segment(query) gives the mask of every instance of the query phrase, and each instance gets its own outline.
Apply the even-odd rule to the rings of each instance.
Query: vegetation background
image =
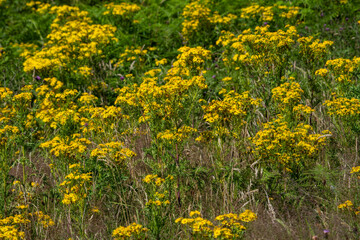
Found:
[[[165,0],[110,1],[88,0],[40,1],[0,0],[0,239],[359,239],[360,185],[359,141],[360,127],[360,1],[354,0],[239,1],[221,0],[185,1]]]

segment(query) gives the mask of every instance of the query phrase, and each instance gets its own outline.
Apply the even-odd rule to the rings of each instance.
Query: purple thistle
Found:
[[[327,229],[326,229],[323,231],[325,239],[328,239],[330,231]]]
[[[35,79],[39,81],[40,79],[41,81],[41,77],[40,76],[36,76]]]

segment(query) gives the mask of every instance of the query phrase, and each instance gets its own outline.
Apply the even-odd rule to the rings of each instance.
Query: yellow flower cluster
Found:
[[[34,101],[39,104],[39,108],[35,111],[35,117],[39,119],[45,123],[50,127],[54,129],[65,125],[69,122],[76,122],[80,121],[80,114],[76,111],[77,107],[73,101],[79,91],[70,89],[66,89],[62,92],[55,93],[63,86],[63,83],[59,81],[55,78],[47,78],[43,80],[49,84],[38,87],[36,91],[38,99]]]
[[[260,16],[260,21],[272,21],[273,19],[273,8],[272,6],[268,6],[266,7],[255,4],[256,5],[254,5],[244,8],[241,9],[241,18],[247,19],[252,18],[256,18],[254,17]]]
[[[79,112],[84,113],[91,114],[91,117],[90,117],[92,120],[97,119],[104,121],[118,119],[122,117],[127,118],[126,116],[122,114],[122,110],[120,107],[110,106],[107,106],[103,107],[92,107],[88,108],[84,107],[80,109],[79,108]]]
[[[87,66],[82,66],[84,67],[79,67],[79,69],[74,71],[76,73],[78,73],[85,77],[89,77],[89,76],[93,75],[92,72],[92,68],[91,68]]]
[[[244,31],[240,34],[236,36],[229,32],[224,31],[215,44],[225,46],[225,51],[223,54],[223,60],[226,66],[232,67],[236,70],[243,69],[245,70],[251,68],[257,69],[259,68],[263,71],[268,71],[284,64],[286,55],[294,48],[298,34],[294,26],[287,26],[287,31],[280,30],[273,32],[269,32],[269,25],[266,26],[256,27],[254,31],[250,29]]]
[[[81,164],[71,164],[73,165],[69,165],[70,173],[66,176],[64,181],[60,184],[61,190],[61,191],[64,195],[64,197],[62,201],[63,204],[68,205],[76,203],[85,199],[87,195],[86,192],[88,188],[88,186],[91,182],[91,173],[79,173],[82,169],[80,165]]]
[[[160,73],[161,71],[161,69],[152,69],[144,73],[144,76],[153,77],[154,77]]]
[[[108,142],[110,143],[100,144],[96,148],[92,150],[90,156],[94,157],[98,157],[99,159],[112,161],[113,160],[118,163],[124,163],[124,159],[125,160],[132,157],[137,155],[134,152],[127,148],[125,148],[123,143],[121,142]]]
[[[163,65],[164,65],[168,62],[166,58],[162,58],[164,59],[158,60],[156,58],[155,63],[156,66]]]
[[[169,69],[170,74],[172,74],[178,70],[175,69],[186,69],[190,71],[193,70],[201,71],[204,67],[204,65],[206,61],[211,59],[211,51],[205,49],[199,46],[194,48],[193,48],[185,46],[177,50],[182,53],[177,56],[177,60],[173,63],[173,67],[170,71]]]
[[[31,8],[34,11],[41,13],[45,13],[49,9],[51,8],[51,4],[47,3],[44,3],[40,1],[31,1],[27,3],[26,2],[26,6]]]
[[[55,223],[51,218],[51,217],[45,214],[41,211],[37,211],[33,213],[29,213],[29,216],[32,217],[36,217],[38,222],[42,225],[43,228],[47,228],[55,225]]]
[[[350,173],[351,173],[351,174],[360,172],[360,166],[355,166],[357,167],[353,167]]]
[[[313,112],[315,111],[315,110],[308,106],[301,104],[297,104],[299,105],[294,106],[292,110],[295,114],[297,114],[298,119],[300,119],[300,116],[307,116]]]
[[[5,87],[0,87],[0,98],[1,100],[5,100],[7,98],[12,99],[10,98],[13,94],[13,93],[9,88]]]
[[[206,5],[208,1],[199,2],[201,1],[194,1],[185,6],[182,14],[184,18],[182,33],[185,38],[188,39],[194,35],[195,33],[207,30],[211,32],[216,24],[222,24],[227,25],[233,20],[237,18],[237,15],[229,14],[223,17],[220,16],[218,12],[212,13],[210,9]]]
[[[86,150],[88,145],[92,142],[85,138],[81,138],[79,134],[73,134],[71,137],[67,136],[65,137],[55,136],[52,140],[45,142],[41,144],[40,145],[41,148],[48,148],[50,149],[50,153],[56,156],[57,157],[61,156],[74,157],[83,154]]]
[[[13,96],[13,101],[22,102],[20,103],[25,103],[30,102],[33,96],[32,93],[28,92],[23,92]]]
[[[152,174],[148,175],[143,179],[143,183],[144,182],[148,184],[156,184],[154,185],[158,186],[162,185],[165,181],[165,179],[160,177],[157,176],[159,175],[150,175]],[[171,178],[170,174],[168,177],[170,176]]]
[[[178,142],[182,142],[186,139],[190,137],[192,135],[197,132],[197,129],[187,126],[184,125],[178,129],[174,129],[170,130],[168,129],[163,132],[158,133],[157,138],[165,141],[171,143]]]
[[[129,119],[129,116],[123,114],[120,107],[111,106],[99,107],[95,107],[87,105],[92,99],[95,100],[95,96],[89,95],[82,95],[87,98],[82,98],[78,99],[86,106],[83,106],[78,109],[78,113],[81,114],[81,118],[80,122],[81,127],[80,128],[83,133],[105,133],[107,130],[112,131],[116,128],[119,119]]]
[[[156,50],[156,48],[151,47],[147,48],[141,47],[136,47],[132,46],[130,47],[126,46],[125,51],[121,54],[120,54],[118,62],[114,65],[117,67],[119,66],[123,66],[127,63],[131,63],[131,68],[130,70],[134,69],[141,68],[144,63],[146,59],[146,56],[152,51]]]
[[[30,220],[29,220],[19,213],[18,215],[12,216],[6,218],[0,219],[0,239],[11,240],[18,240],[23,239],[25,238],[25,234],[24,232],[20,230],[20,226],[23,225],[30,223]]]
[[[300,7],[289,6],[279,5],[278,4],[277,8],[283,11],[279,16],[284,18],[291,19],[296,17],[299,13]]]
[[[359,99],[351,98],[351,99],[344,97],[336,97],[336,95],[333,95],[333,99],[331,100],[325,100],[324,104],[327,108],[327,112],[331,115],[342,117],[353,116],[357,116],[360,112],[360,101]]]
[[[181,102],[186,100],[185,99],[189,96],[189,92],[196,90],[206,89],[208,87],[205,83],[205,78],[202,76],[195,76],[189,79],[182,79],[181,77],[177,76],[171,77],[173,76],[168,76],[170,77],[165,77],[166,82],[165,85],[164,85],[160,87],[160,91],[162,92],[162,96],[166,98],[165,102],[171,103],[172,105],[176,104],[181,108],[183,107],[182,106]]]
[[[301,88],[299,83],[295,82],[287,82],[283,84],[282,84],[278,87],[274,88],[271,90],[272,94],[272,98],[277,104],[279,109],[283,110],[290,107],[290,108],[294,107],[294,105],[300,102],[303,91]]]
[[[301,88],[299,83],[293,81],[296,79],[293,77],[289,77],[290,82],[286,82],[277,87],[273,88],[271,92],[272,92],[272,99],[275,103],[277,110],[279,110],[283,116],[288,114],[296,118],[293,120],[301,120],[305,119],[302,117],[308,117],[311,113],[315,111],[315,110],[308,106],[301,104],[300,105],[301,97],[304,92]]]
[[[263,125],[263,129],[258,132],[251,140],[255,146],[252,153],[266,164],[272,165],[284,170],[291,172],[300,165],[306,166],[311,163],[311,158],[315,156],[321,148],[321,147],[326,145],[326,140],[325,136],[331,132],[323,130],[322,134],[311,134],[312,126],[300,122],[296,127],[292,128],[289,123],[285,120],[283,116],[278,116],[278,118]]]
[[[248,7],[244,8],[241,9],[241,18],[245,19],[254,18],[258,19],[259,21],[263,21],[268,22],[273,21],[274,17],[274,13],[278,10],[281,12],[279,16],[285,18],[290,19],[295,17],[298,15],[300,8],[291,6],[279,5],[276,4],[272,6],[262,6],[255,4]]]
[[[330,68],[336,74],[344,74],[348,72],[353,72],[354,70],[353,62],[349,59],[339,58],[337,59],[329,60],[326,62],[326,66]]]
[[[35,44],[27,43],[23,43],[17,44],[18,43],[14,44],[13,43],[12,47],[17,48],[18,48],[22,51],[21,52],[20,56],[26,58],[34,53],[38,48],[39,47]]]
[[[3,124],[9,124],[10,120],[16,115],[16,110],[15,108],[11,108],[7,106],[6,107],[0,108],[0,122]]]
[[[337,81],[340,82],[352,82],[352,78],[360,69],[360,57],[354,57],[352,60],[348,59],[340,58],[326,61],[326,65],[334,76],[335,76]]]
[[[169,192],[163,189],[170,184],[171,184],[174,178],[172,175],[169,175],[165,178],[158,177],[158,175],[151,175],[151,174],[144,177],[143,182],[147,184],[150,188],[148,192],[149,199],[147,200],[146,205],[148,208],[159,211],[162,208],[167,206],[170,205],[170,199]]]
[[[350,173],[358,176],[357,177],[359,180],[360,178],[360,166],[355,166],[357,167],[352,167],[352,169]]]
[[[325,41],[321,42],[319,39],[315,39],[315,41],[313,36],[308,36],[310,37],[302,37],[297,40],[300,44],[300,53],[303,57],[307,59],[308,62],[312,62],[313,63],[321,60],[328,55],[330,47],[330,46],[334,45],[332,41]]]
[[[315,72],[316,77],[317,76],[319,76],[324,77],[328,75],[329,71],[327,69],[323,68],[319,69]]]
[[[89,93],[83,93],[79,99],[79,102],[83,104],[87,104],[94,103],[99,99],[97,97]]]
[[[47,37],[48,41],[41,50],[37,51],[32,54],[28,54],[24,63],[24,72],[30,72],[34,70],[56,70],[60,67],[66,68],[69,63],[71,62],[76,64],[80,60],[90,59],[94,55],[101,55],[102,51],[99,47],[112,41],[118,41],[113,35],[117,28],[110,25],[106,25],[92,24],[87,12],[83,11],[76,7],[72,7],[65,5],[61,6],[54,6],[48,9],[49,13],[56,14],[56,17],[51,26],[51,32]],[[84,70],[80,68],[80,72]]]
[[[237,121],[238,126],[246,123],[244,119],[246,115],[248,110],[253,106],[258,106],[262,100],[261,99],[257,99],[250,97],[249,92],[244,92],[240,94],[232,90],[228,91],[225,89],[223,89],[218,93],[224,96],[224,100],[213,100],[207,105],[202,106],[205,113],[204,118],[207,122],[216,124],[225,125],[229,122],[234,118],[238,119],[240,121]]]
[[[0,146],[3,146],[7,143],[15,139],[20,131],[18,127],[9,125],[5,125],[4,127],[0,129]]]
[[[25,234],[22,230],[25,226],[25,228],[30,226],[27,225],[29,224],[33,221],[28,220],[34,217],[36,218],[36,223],[40,223],[43,228],[47,228],[55,225],[54,221],[47,215],[45,214],[41,211],[37,211],[33,213],[16,214],[18,215],[16,215],[7,217],[7,218],[0,219],[0,239],[9,240],[18,240],[23,239],[25,238]]]
[[[351,209],[353,207],[353,203],[349,200],[348,200],[343,203],[339,205],[338,206],[339,209]]]
[[[62,88],[63,84],[63,82],[59,81],[57,78],[53,77],[51,78],[45,78],[44,81],[45,82],[52,88],[54,89],[52,90],[58,90]],[[72,90],[68,91],[70,90],[64,92],[66,96],[67,97],[71,95],[73,96],[78,92],[75,90],[70,91]]]
[[[128,3],[122,2],[124,3],[116,4],[113,3],[105,4],[105,7],[109,10],[103,13],[105,15],[109,15],[109,14],[113,15],[117,15],[127,19],[129,19],[132,15],[140,10],[140,8],[138,5],[130,3]]]
[[[116,90],[119,95],[114,103],[124,105],[124,110],[130,106],[132,111],[134,106],[142,108],[142,115],[139,119],[139,122],[146,122],[157,118],[163,120],[174,119],[184,108],[183,103],[189,100],[189,92],[199,91],[206,88],[205,79],[202,75],[189,78],[190,72],[192,70],[200,72],[204,66],[205,60],[210,58],[210,51],[204,49],[200,47],[195,48],[183,47],[178,51],[182,52],[173,64],[173,68],[170,69],[164,78],[165,83],[162,84],[158,82],[158,77],[147,77],[158,74],[158,70],[150,70],[143,79],[142,83],[140,85],[134,84]]]
[[[26,129],[29,129],[41,123],[44,128],[48,130],[67,128],[67,126],[75,126],[80,127],[81,132],[85,134],[93,132],[95,133],[104,132],[107,128],[114,129],[119,119],[128,119],[128,116],[122,114],[122,108],[114,106],[93,107],[97,102],[97,97],[89,93],[82,93],[79,98],[80,93],[75,89],[69,89],[61,90],[64,84],[54,77],[44,79],[41,85],[33,90],[34,86],[30,85],[24,86],[19,93],[13,96],[13,92],[7,88],[0,88],[0,99],[8,103],[1,111],[2,115],[0,119],[4,123],[8,121],[21,109],[30,110],[25,104],[35,104],[35,108],[27,115]],[[53,141],[60,144],[61,140],[56,137]]]
[[[338,208],[342,210],[347,210],[354,213],[356,215],[358,215],[360,212],[360,206],[356,207],[354,205],[352,202],[353,201],[348,200],[343,203],[338,205]]]
[[[302,122],[301,116],[307,116],[315,110],[303,104],[299,104],[303,91],[298,83],[293,82],[294,78],[290,77],[291,83],[287,82],[272,90],[272,99],[278,105],[277,108],[283,113],[272,121],[268,122],[263,125],[263,129],[258,132],[251,140],[255,147],[252,151],[263,163],[289,172],[299,169],[299,166],[306,166],[311,163],[311,158],[315,157],[318,152],[326,143],[326,136],[331,133],[327,130],[319,134],[311,134],[312,127]],[[295,125],[285,117],[289,113],[294,114],[300,122]],[[286,113],[282,111],[287,110]]]
[[[205,238],[211,236],[213,232],[213,230],[214,224],[210,221],[206,219],[202,218],[200,212],[196,211],[194,211],[190,212],[190,218],[179,218],[175,220],[175,223],[179,223],[183,225],[187,226],[193,231],[193,235],[197,235]]]
[[[142,225],[134,223],[132,223],[132,224],[126,227],[121,226],[113,230],[112,236],[114,237],[114,240],[122,240],[129,239],[132,237],[137,238],[135,239],[140,239],[141,236],[144,236],[144,232],[145,234],[148,230],[148,229],[143,227]]]
[[[166,206],[170,204],[170,201],[166,199],[168,199],[168,192],[166,191],[164,191],[164,193],[155,192],[155,194],[151,197],[154,199],[151,199],[146,202],[146,206],[153,206],[157,207]]]
[[[235,214],[231,213],[217,216],[214,220],[219,221],[220,224],[214,224],[210,221],[201,217],[201,213],[198,211],[194,211],[190,212],[190,218],[179,218],[174,221],[177,223],[179,223],[188,227],[192,230],[191,234],[193,239],[206,239],[210,238],[233,239],[239,239],[240,235],[246,228],[241,224],[244,222],[250,222],[256,220],[257,217],[256,214],[249,210],[247,210],[240,214]]]

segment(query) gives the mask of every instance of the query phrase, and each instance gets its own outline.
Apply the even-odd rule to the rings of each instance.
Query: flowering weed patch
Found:
[[[360,55],[358,38],[360,25],[357,1],[294,1],[290,2],[209,0],[178,1],[174,0],[115,1],[83,0],[50,1],[0,0],[0,239],[242,239],[319,238],[319,234],[336,239],[355,238],[359,227],[359,181],[360,87],[359,83]]]

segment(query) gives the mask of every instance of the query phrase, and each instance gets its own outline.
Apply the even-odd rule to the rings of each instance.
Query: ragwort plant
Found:
[[[216,224],[208,220],[201,217],[201,213],[198,211],[191,211],[189,214],[190,218],[179,218],[174,221],[177,223],[185,226],[185,232],[187,236],[196,239],[241,239],[246,228],[243,223],[245,223],[253,221],[257,218],[256,214],[249,210],[247,210],[242,213],[236,214],[231,213],[218,216],[214,219],[220,223]],[[186,231],[186,227],[190,229],[190,231]]]
[[[306,121],[310,114],[315,111],[310,107],[299,103],[303,92],[298,82],[287,82],[272,90],[272,97],[278,113],[276,117],[272,120],[263,124],[263,129],[257,132],[255,136],[250,139],[255,146],[252,151],[260,165],[270,170],[274,170],[282,180],[284,184],[280,191],[286,191],[286,178],[289,177],[296,180],[300,178],[301,174],[315,166],[315,161],[318,156],[319,152],[326,144],[326,137],[332,136],[329,130],[325,130],[320,134],[312,133],[313,129]],[[276,190],[276,182],[274,187],[270,179],[269,186],[271,190]]]
[[[147,175],[142,181],[146,184],[145,189],[146,187],[147,199],[145,206],[146,206],[144,210],[148,221],[147,225],[152,235],[156,239],[161,239],[161,234],[164,230],[165,223],[169,220],[169,213],[174,205],[175,201],[175,189],[173,189],[175,185],[174,178],[172,175],[169,175],[165,178],[158,177],[157,175]]]

